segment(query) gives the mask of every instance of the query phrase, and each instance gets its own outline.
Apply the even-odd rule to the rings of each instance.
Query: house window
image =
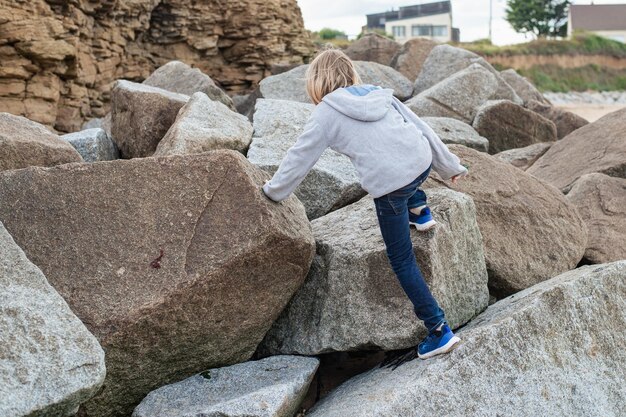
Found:
[[[403,38],[406,36],[405,33],[405,26],[392,26],[392,32],[394,37],[399,38]]]
[[[379,25],[384,26],[385,22],[386,22],[386,18],[385,17],[381,17],[379,20]]]
[[[433,26],[433,36],[440,37],[447,37],[448,35],[448,27],[446,26]]]
[[[413,37],[419,36],[426,37],[444,37],[448,36],[448,27],[446,26],[417,25],[413,25],[411,31]]]
[[[432,26],[420,25],[413,25],[412,28],[412,36],[428,36],[428,37],[432,36]]]

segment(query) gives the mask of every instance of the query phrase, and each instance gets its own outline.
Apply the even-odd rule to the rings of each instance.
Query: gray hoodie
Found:
[[[385,195],[410,183],[427,169],[432,164],[434,170],[445,180],[457,175],[465,175],[467,171],[456,156],[449,151],[432,129],[401,102],[393,96],[393,90],[369,86],[361,86],[356,90],[352,88],[340,88],[325,96],[315,108],[307,122],[301,135],[287,153],[272,179],[263,186],[264,193],[274,201],[280,201],[288,197],[301,182],[327,147],[349,157],[359,176],[362,188],[375,198]]]

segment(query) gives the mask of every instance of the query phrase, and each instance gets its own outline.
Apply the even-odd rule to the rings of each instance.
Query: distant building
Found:
[[[410,39],[421,37],[440,42],[444,42],[453,41],[458,42],[460,38],[460,30],[452,27],[452,10],[450,1],[442,1],[438,2],[401,7],[397,10],[393,10],[381,13],[371,14],[367,15],[367,24],[364,31],[380,29],[392,35],[398,42],[403,43]]]
[[[569,10],[568,31],[568,37],[570,37],[574,31],[581,30],[591,32],[604,37],[626,43],[626,4],[607,4],[593,5],[571,5]]]

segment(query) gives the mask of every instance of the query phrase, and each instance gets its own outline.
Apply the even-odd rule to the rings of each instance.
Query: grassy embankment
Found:
[[[471,43],[464,43],[456,45],[482,55],[488,59],[495,56],[506,57],[529,55],[542,56],[552,56],[556,55],[565,56],[585,55],[604,56],[615,58],[626,61],[626,44],[590,34],[578,34],[571,40],[551,40],[541,39],[522,44],[499,47],[491,44],[487,41],[479,41]],[[592,63],[581,67],[566,68],[555,65],[537,65],[524,69],[515,68],[521,74],[527,77],[542,91],[552,91],[559,92],[592,90],[601,91],[626,90],[626,65],[622,68],[611,68]],[[505,66],[496,64],[497,69],[505,69]]]

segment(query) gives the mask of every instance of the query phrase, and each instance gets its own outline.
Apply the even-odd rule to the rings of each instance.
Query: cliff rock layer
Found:
[[[296,0],[112,0],[0,0],[0,110],[24,116],[62,131],[76,131],[84,119],[103,116],[107,111],[112,81],[122,78],[141,81],[160,65],[175,59],[183,61],[207,73],[227,91],[238,92],[249,90],[270,73],[271,65],[279,63],[301,63],[313,53],[312,45],[304,30],[303,22]]]

